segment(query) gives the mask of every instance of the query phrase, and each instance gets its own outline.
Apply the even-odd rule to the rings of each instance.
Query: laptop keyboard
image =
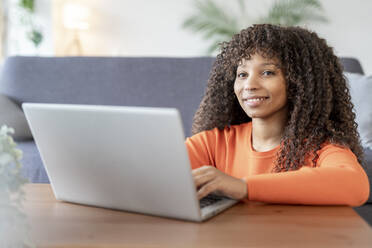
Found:
[[[199,200],[200,206],[200,208],[203,208],[213,204],[217,202],[225,199],[225,197],[223,196],[219,196],[211,194],[210,194],[205,197]]]

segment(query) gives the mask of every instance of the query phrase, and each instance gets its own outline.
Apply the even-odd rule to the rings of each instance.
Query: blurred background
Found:
[[[300,25],[315,31],[321,36],[325,38],[339,56],[357,57],[361,62],[366,74],[372,74],[372,58],[371,54],[372,34],[371,30],[372,18],[372,1],[366,0],[281,0],[178,0],[64,0],[1,0],[1,58],[13,55],[48,56],[143,56],[186,57],[212,55],[217,55],[216,44],[229,38],[235,32],[254,23],[271,22],[286,25]]]

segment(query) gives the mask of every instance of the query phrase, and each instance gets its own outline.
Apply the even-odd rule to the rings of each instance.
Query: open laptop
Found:
[[[76,203],[147,214],[193,221],[204,221],[238,202],[229,198],[213,196],[209,199],[202,199],[203,203],[199,202],[192,177],[190,163],[184,141],[185,140],[180,115],[177,109],[166,108],[125,107],[84,105],[24,103],[22,106],[49,178],[56,199]]]

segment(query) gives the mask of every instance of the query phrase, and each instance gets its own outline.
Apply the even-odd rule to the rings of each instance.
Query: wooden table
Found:
[[[372,229],[350,207],[338,206],[302,206],[276,205],[260,203],[241,203],[204,223],[196,223],[111,210],[73,204],[56,201],[49,184],[30,184],[25,186],[27,197],[24,207],[31,227],[31,236],[37,247],[152,247],[272,247],[367,247],[372,248]]]

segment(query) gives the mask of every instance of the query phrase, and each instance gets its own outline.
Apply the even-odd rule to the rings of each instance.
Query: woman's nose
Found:
[[[254,75],[250,75],[250,76],[246,78],[243,82],[243,88],[244,90],[248,90],[249,91],[254,90],[259,88],[259,83],[257,77]]]

